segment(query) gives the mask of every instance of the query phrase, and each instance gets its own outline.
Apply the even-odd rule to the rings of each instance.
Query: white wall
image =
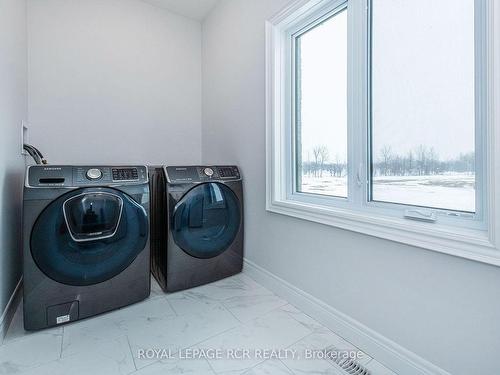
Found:
[[[284,6],[289,0],[227,0],[221,2],[203,23],[203,158],[205,163],[236,163],[241,166],[245,180],[246,230],[246,257],[262,267],[453,374],[473,374],[500,373],[500,364],[497,357],[500,352],[500,268],[490,266],[292,218],[265,212],[265,36],[264,21]]]
[[[22,0],[0,0],[0,314],[1,316],[22,273],[22,256],[20,243],[22,178],[24,171],[24,161],[20,151],[20,131],[22,121],[26,119],[26,20],[26,2]],[[2,334],[0,331],[0,342]]]
[[[51,163],[170,163],[199,163],[201,155],[201,29],[200,23],[137,0],[28,0],[29,74],[29,102],[30,142],[40,147]]]

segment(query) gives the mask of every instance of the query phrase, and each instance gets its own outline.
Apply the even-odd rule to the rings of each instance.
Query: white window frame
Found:
[[[500,150],[495,151],[495,144],[500,148],[500,106],[498,99],[500,92],[500,48],[494,45],[500,45],[500,3],[493,0],[476,0],[476,16],[485,22],[477,23],[476,38],[476,58],[486,68],[476,71],[476,107],[481,108],[476,115],[476,122],[481,123],[476,129],[476,149],[484,150],[483,156],[478,157],[479,167],[477,171],[478,191],[477,211],[476,215],[451,216],[447,210],[435,210],[438,214],[438,221],[434,223],[421,222],[405,219],[400,212],[405,205],[368,201],[369,178],[368,147],[348,148],[348,199],[297,192],[295,184],[294,106],[293,57],[294,35],[312,25],[317,19],[329,17],[344,6],[348,8],[348,84],[350,94],[348,98],[348,144],[353,145],[353,138],[362,140],[362,144],[369,145],[368,135],[370,110],[370,0],[297,0],[266,22],[266,209],[271,212],[287,215],[332,226],[491,264],[500,265],[500,250],[498,240],[500,236],[500,224],[495,215],[500,212]]]

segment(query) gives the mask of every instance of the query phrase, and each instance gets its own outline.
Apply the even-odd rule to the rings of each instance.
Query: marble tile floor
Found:
[[[309,354],[323,355],[325,349],[333,346],[342,353],[354,353],[358,355],[358,361],[368,369],[372,375],[396,375],[337,335],[245,275],[241,274],[211,284],[172,294],[164,294],[153,278],[151,296],[143,302],[92,318],[55,328],[32,333],[24,331],[22,321],[22,303],[18,308],[0,348],[0,374],[61,375],[127,375],[159,375],[180,374],[203,375],[288,375],[311,374],[341,375],[346,373],[330,360],[322,358],[304,358]]]

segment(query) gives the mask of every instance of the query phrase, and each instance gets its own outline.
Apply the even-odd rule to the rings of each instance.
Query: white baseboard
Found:
[[[19,302],[21,298],[20,292],[22,284],[23,278],[21,277],[16,286],[0,318],[0,344],[2,341],[6,334],[13,316],[14,316],[16,310]]]
[[[244,272],[258,282],[289,302],[362,350],[398,374],[411,375],[450,375],[449,373],[396,343],[360,323],[313,296],[298,288],[251,261],[245,259]]]

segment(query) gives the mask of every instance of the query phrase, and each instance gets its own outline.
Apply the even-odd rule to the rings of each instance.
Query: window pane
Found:
[[[410,1],[392,0],[373,0],[372,39],[372,200],[471,212],[475,212],[475,130],[474,75],[474,0],[414,0]]]
[[[347,12],[344,10],[296,38],[296,133],[297,191],[343,197],[347,197]]]

